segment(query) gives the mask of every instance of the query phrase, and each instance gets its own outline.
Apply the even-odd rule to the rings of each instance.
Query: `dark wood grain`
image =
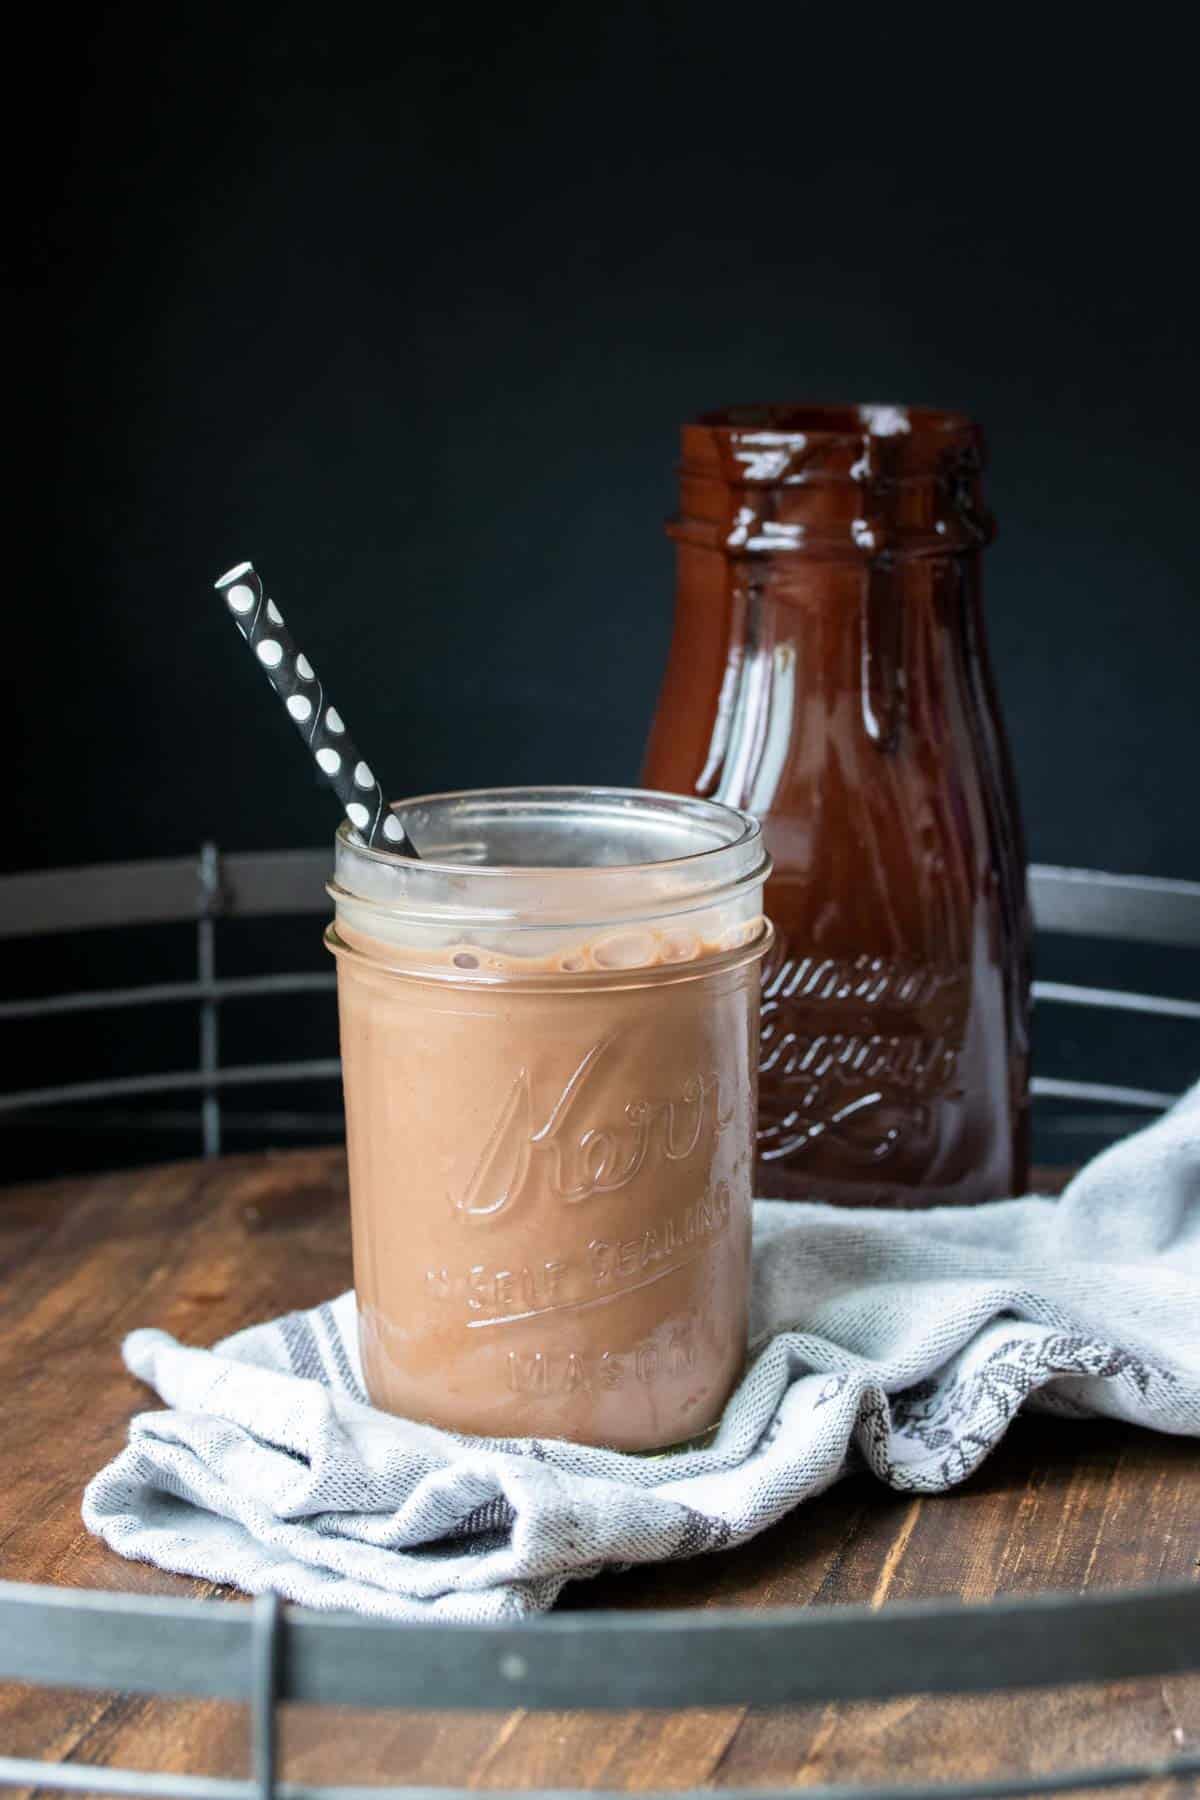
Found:
[[[0,1193],[0,1394],[4,1394],[0,1574],[15,1579],[146,1592],[213,1594],[214,1588],[120,1560],[82,1530],[78,1508],[85,1479],[121,1446],[131,1414],[155,1401],[121,1367],[119,1340],[134,1325],[155,1325],[200,1344],[283,1310],[315,1304],[351,1282],[344,1156],[326,1150],[193,1163]],[[429,1782],[491,1788],[549,1785],[635,1788],[940,1779],[1168,1754],[1200,1741],[1200,1678],[998,1696],[785,1709],[721,1708],[684,1713],[451,1715],[284,1708],[284,1773],[300,1781]],[[740,1549],[688,1563],[603,1577],[568,1588],[562,1604],[577,1608],[871,1603],[952,1593],[969,1597],[1195,1578],[1200,1571],[1200,1460],[1195,1443],[1111,1425],[1024,1419],[974,1479],[951,1496],[911,1500],[862,1477],[847,1481]],[[40,1690],[0,1687],[0,1744],[10,1754],[178,1771],[242,1774],[249,1756],[245,1709],[229,1704]]]

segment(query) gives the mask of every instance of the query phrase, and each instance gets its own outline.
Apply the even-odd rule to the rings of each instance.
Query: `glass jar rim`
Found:
[[[457,875],[473,867],[490,876],[527,876],[533,867],[562,877],[589,876],[604,868],[630,873],[639,869],[662,869],[737,848],[761,838],[761,828],[754,816],[725,802],[658,790],[627,787],[560,784],[446,790],[390,802],[389,810],[407,826],[420,811],[452,802],[524,801],[535,805],[545,800],[560,804],[575,800],[615,803],[627,810],[652,810],[697,820],[723,818],[729,821],[730,836],[725,840],[674,856],[627,863],[473,863],[425,855],[417,842],[418,858],[407,857],[378,846],[368,846],[347,819],[340,822],[336,837],[357,855],[382,864]]]
[[[420,854],[418,859],[368,847],[347,822],[337,829],[333,898],[373,912],[443,922],[547,926],[596,924],[700,910],[766,878],[770,866],[760,825],[751,815],[717,801],[648,789],[578,786],[482,788],[418,796],[392,804]],[[520,849],[524,842],[529,853],[489,860],[492,846]],[[537,844],[561,847],[550,859],[532,853]],[[656,853],[628,855],[631,848]]]

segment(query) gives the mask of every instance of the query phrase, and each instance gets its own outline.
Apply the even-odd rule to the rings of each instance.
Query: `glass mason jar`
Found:
[[[368,850],[346,825],[338,832],[329,945],[337,959],[359,1335],[366,1386],[375,1405],[449,1429],[488,1436],[552,1436],[639,1452],[695,1439],[715,1424],[741,1372],[746,1348],[760,964],[771,940],[761,901],[768,864],[758,824],[721,804],[627,790],[550,788],[447,794],[406,801],[395,807],[422,860]]]
[[[764,969],[757,1192],[767,1195],[899,1206],[976,1201],[1024,1190],[1028,1171],[1030,932],[1023,843],[1013,775],[983,635],[980,553],[994,532],[981,496],[982,434],[969,420],[951,413],[893,407],[757,407],[710,414],[683,428],[675,631],[642,776],[648,784],[743,806],[762,821],[774,868],[766,899],[777,937]]]

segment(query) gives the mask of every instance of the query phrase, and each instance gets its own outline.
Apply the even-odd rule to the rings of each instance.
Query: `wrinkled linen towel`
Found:
[[[128,1369],[155,1388],[168,1409],[136,1416],[127,1446],[86,1488],[84,1522],[121,1555],[253,1592],[272,1590],[303,1605],[403,1620],[502,1621],[549,1609],[568,1580],[617,1566],[679,1558],[743,1542],[851,1469],[865,1466],[894,1488],[916,1493],[945,1491],[972,1474],[1024,1404],[1070,1418],[1105,1415],[1176,1434],[1200,1434],[1200,1085],[1160,1120],[1097,1157],[1056,1201],[1037,1197],[906,1214],[765,1201],[755,1207],[751,1363],[710,1446],[646,1458],[548,1440],[472,1440],[388,1416],[366,1404],[357,1352],[353,1295],[241,1331],[210,1350],[185,1347],[160,1330],[135,1330],[123,1344]]]

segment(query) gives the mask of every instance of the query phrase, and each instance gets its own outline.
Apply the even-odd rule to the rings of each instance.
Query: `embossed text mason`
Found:
[[[993,530],[981,496],[982,438],[976,425],[956,414],[891,406],[746,408],[708,415],[683,429],[675,633],[643,773],[648,786],[722,799],[760,818],[775,867],[766,902],[777,936],[763,969],[757,1192],[904,1206],[971,1201],[1022,1191],[1027,1177],[1030,941],[1022,837],[1011,766],[985,645],[980,591],[981,553]]]

